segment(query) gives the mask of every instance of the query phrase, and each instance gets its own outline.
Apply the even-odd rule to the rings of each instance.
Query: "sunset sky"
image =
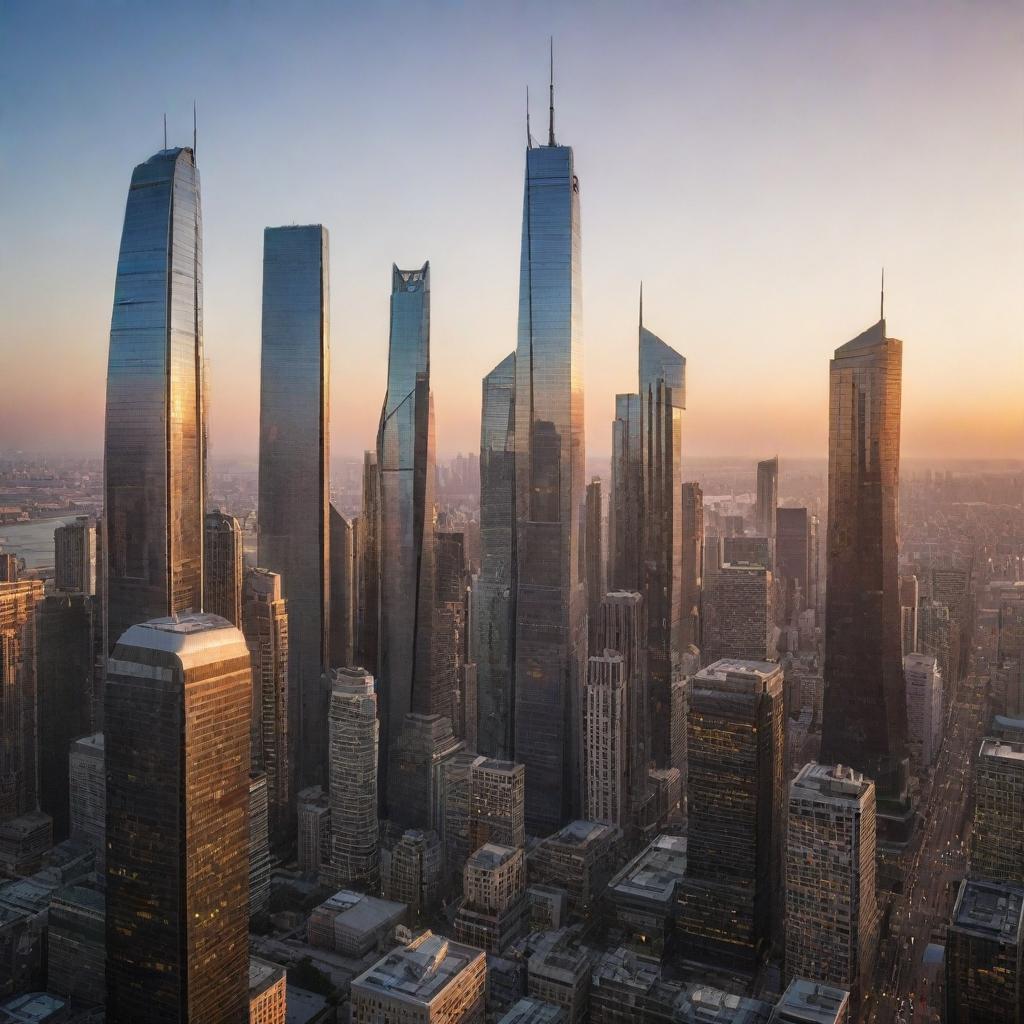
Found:
[[[257,441],[262,233],[265,225],[321,222],[331,234],[332,447],[336,454],[355,454],[372,445],[384,391],[391,264],[432,268],[432,376],[441,456],[479,446],[480,378],[515,346],[526,85],[531,89],[534,136],[545,133],[548,34],[555,36],[556,136],[574,147],[581,184],[587,453],[608,453],[615,393],[636,389],[637,290],[644,280],[645,322],[689,360],[683,454],[818,455],[826,453],[828,360],[833,350],[877,319],[880,268],[885,264],[888,333],[904,340],[903,452],[908,456],[1024,457],[1024,7],[1018,2],[891,2],[457,3],[36,3],[8,0],[0,8],[0,449],[101,451],[106,357],[117,252],[131,168],[162,147],[162,114],[167,113],[170,144],[191,144],[193,98],[198,102],[204,232],[205,344],[210,366],[212,455],[253,455]]]

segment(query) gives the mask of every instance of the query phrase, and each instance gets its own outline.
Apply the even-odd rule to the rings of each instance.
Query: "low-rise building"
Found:
[[[562,1008],[546,1002],[528,997],[523,997],[511,1007],[498,1019],[498,1024],[565,1024],[567,1018],[565,1012]]]
[[[769,1024],[847,1024],[850,1014],[850,994],[844,989],[801,978],[794,978],[781,997],[772,1014]]]
[[[308,941],[312,946],[333,951],[347,957],[360,958],[390,939],[396,926],[405,922],[408,908],[402,903],[385,900],[346,890],[334,894],[312,911],[308,925]]]
[[[561,1007],[565,1012],[569,1024],[588,1020],[592,963],[595,958],[594,952],[581,942],[578,931],[574,928],[549,933],[539,938],[528,961],[528,992],[531,997]]]
[[[619,828],[605,823],[577,820],[567,825],[558,832],[541,841],[528,856],[528,872],[530,884],[540,883],[564,888],[568,894],[570,912],[586,917],[591,913],[620,862],[620,852],[623,835]]]
[[[249,1024],[287,1024],[287,986],[286,971],[284,967],[257,957],[249,957]]]
[[[524,931],[527,913],[524,854],[522,850],[488,843],[473,853],[465,863],[463,887],[464,898],[455,920],[455,935],[458,940],[491,953],[500,953]]]

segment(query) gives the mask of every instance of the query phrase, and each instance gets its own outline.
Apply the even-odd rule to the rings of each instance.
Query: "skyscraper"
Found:
[[[805,765],[791,784],[789,794],[785,873],[786,893],[785,965],[787,978],[810,978],[849,989],[856,1005],[866,995],[870,982],[878,939],[879,921],[875,882],[876,828],[874,783],[859,772],[843,766],[827,766],[811,763]]]
[[[975,804],[970,857],[970,873],[972,878],[1024,886],[1024,743],[987,738],[982,741],[974,767]]]
[[[514,731],[516,515],[515,504],[515,419],[516,353],[511,353],[483,378],[480,463],[480,515],[481,569],[474,588],[474,655],[478,676],[478,743],[480,752],[495,759],[511,759],[514,748]]]
[[[904,796],[906,772],[906,705],[902,666],[898,563],[898,497],[902,342],[885,336],[885,320],[881,319],[861,335],[837,349],[830,365],[830,397],[828,543],[825,638],[825,685],[821,760],[852,765],[876,781],[879,804]]]
[[[251,759],[253,769],[266,773],[271,836],[276,846],[290,838],[294,817],[291,798],[295,791],[289,754],[289,641],[287,603],[283,600],[280,574],[256,567],[246,573],[243,598],[243,630],[252,661]]]
[[[219,615],[240,629],[242,622],[242,580],[243,562],[241,530],[237,519],[218,509],[205,515],[204,557],[204,610],[211,614]]]
[[[942,679],[935,656],[914,653],[904,656],[903,661],[907,702],[908,748],[915,755],[918,765],[927,769],[932,765],[937,755],[941,739],[943,723],[943,696]]]
[[[327,230],[319,225],[266,228],[264,239],[258,525],[258,565],[280,575],[283,595],[288,602],[291,697],[289,709],[296,780],[298,788],[326,781],[327,736],[325,672],[328,666],[329,576],[329,256]]]
[[[588,820],[600,821],[623,828],[628,824],[630,807],[627,732],[627,682],[623,657],[617,651],[607,650],[601,655],[592,655],[588,660],[588,672],[585,690],[584,753],[585,816]]]
[[[241,633],[218,616],[195,613],[150,621],[130,628],[119,640],[108,663],[105,730],[107,785],[107,1020],[114,1024],[145,1021],[163,1024],[200,1020],[207,1024],[235,1024],[246,1017],[248,1003],[249,775],[250,657]]]
[[[105,651],[109,652],[129,625],[189,609],[200,610],[203,604],[203,520],[205,500],[205,452],[202,302],[202,235],[199,179],[192,148],[164,149],[134,169],[127,199],[115,285],[108,363],[104,460],[105,498],[103,521]]]
[[[374,673],[379,673],[380,583],[380,481],[376,451],[364,451],[362,480],[362,513],[360,517],[357,590],[355,637],[355,662]]]
[[[810,586],[812,577],[811,568],[811,549],[810,518],[807,508],[794,508],[784,507],[776,510],[776,535],[775,565],[785,590],[785,604],[782,621],[787,625],[792,623],[793,617],[805,608],[811,606]]]
[[[96,592],[97,556],[97,538],[95,522],[89,516],[79,516],[72,522],[59,527],[54,532],[55,554],[55,589],[67,592],[85,593],[91,595]]]
[[[331,875],[333,885],[342,888],[351,888],[375,894],[379,887],[379,844],[377,775],[379,726],[373,676],[361,669],[344,668],[333,670],[329,713],[330,741]]]
[[[605,563],[603,537],[603,517],[602,484],[600,477],[594,477],[587,486],[584,510],[584,538],[583,545],[585,564],[585,578],[587,594],[588,634],[588,648],[594,652],[598,650],[598,633],[601,602],[606,591],[605,580]]]
[[[581,734],[581,696],[586,648],[586,595],[579,569],[579,510],[583,499],[584,461],[579,183],[571,147],[555,144],[553,86],[547,145],[534,146],[528,138],[523,211],[516,374],[516,471],[517,561],[515,719],[516,760],[526,764],[526,809],[528,830],[545,835],[571,819],[580,804]]]
[[[912,574],[900,575],[899,584],[902,652],[904,656],[918,651],[918,621],[919,587],[917,576]]]
[[[622,591],[639,591],[641,586],[640,567],[642,468],[641,458],[640,399],[639,394],[617,394],[612,438],[611,487],[609,507],[609,543],[607,585],[612,589]]]
[[[249,774],[248,835],[249,892],[248,906],[250,918],[263,917],[270,910],[270,885],[272,865],[270,849],[268,791],[266,772],[259,771]]]
[[[435,678],[432,670],[435,599],[434,491],[435,469],[432,397],[430,393],[430,263],[417,270],[402,270],[393,266],[387,389],[377,436],[377,462],[380,492],[380,636],[379,641],[382,750],[393,751],[410,713],[431,715],[442,701],[443,680]]]
[[[680,644],[684,650],[691,645],[700,646],[700,611],[703,563],[704,527],[703,493],[699,483],[690,481],[682,483],[682,549],[681,620],[682,624]]]
[[[757,467],[755,514],[755,529],[758,536],[776,538],[776,519],[778,500],[778,456],[771,459],[759,461]]]
[[[763,566],[742,562],[734,563],[725,562],[705,577],[703,595],[703,632],[701,650],[703,664],[709,664],[722,658],[739,658],[765,661],[775,659],[772,574]]]
[[[355,591],[356,582],[355,535],[354,525],[331,504],[330,509],[330,663],[332,668],[349,667],[354,663]]]

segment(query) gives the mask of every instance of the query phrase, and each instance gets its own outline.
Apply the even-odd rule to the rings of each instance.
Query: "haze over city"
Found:
[[[1024,248],[1020,112],[1024,91],[1019,4],[859,4],[518,4],[508,8],[388,4],[375,8],[313,3],[283,10],[268,4],[68,5],[57,19],[42,5],[13,5],[5,11],[0,43],[4,157],[0,348],[4,380],[17,382],[0,407],[0,447],[92,453],[101,451],[110,300],[130,168],[161,146],[165,111],[170,145],[191,145],[193,99],[198,103],[198,149],[203,191],[205,310],[213,456],[255,456],[257,443],[262,229],[267,225],[318,222],[331,231],[332,452],[355,456],[373,444],[385,384],[391,264],[432,267],[432,367],[439,454],[477,450],[481,378],[515,343],[526,86],[530,85],[534,135],[546,130],[548,34],[554,36],[558,135],[575,149],[581,184],[587,454],[608,455],[615,394],[632,387],[638,288],[644,280],[646,321],[689,360],[683,455],[822,456],[826,453],[828,360],[833,350],[877,317],[881,266],[886,265],[888,333],[904,340],[903,456],[1018,457],[1024,449],[1021,402]]]

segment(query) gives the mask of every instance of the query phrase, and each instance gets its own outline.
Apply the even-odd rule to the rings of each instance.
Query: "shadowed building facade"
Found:
[[[205,515],[204,584],[204,610],[222,617],[241,629],[242,619],[242,576],[243,568],[242,535],[238,520],[218,509]]]
[[[898,559],[898,500],[902,342],[886,337],[884,318],[836,351],[830,365],[828,537],[822,762],[852,765],[876,781],[880,812],[887,799],[901,799],[905,788],[907,719],[902,657]]]
[[[699,483],[690,481],[682,484],[682,531],[681,644],[684,651],[691,645],[699,646],[701,641],[700,612],[703,564],[704,526],[703,493]]]
[[[528,831],[547,835],[575,816],[581,797],[581,696],[586,649],[586,591],[580,571],[580,512],[584,491],[583,356],[579,185],[572,148],[555,144],[553,106],[547,146],[528,146],[524,192],[516,372],[516,533],[515,758],[526,765],[526,811]]]
[[[111,323],[106,399],[103,528],[105,653],[130,625],[203,605],[203,522],[205,498],[205,450],[202,309],[202,234],[199,178],[192,149],[164,149],[134,169],[127,200],[118,262]]]
[[[761,537],[776,538],[778,494],[778,456],[758,462],[756,479],[755,524],[756,535]]]
[[[329,263],[327,230],[320,225],[266,228],[264,238],[258,521],[258,565],[280,575],[289,615],[292,752],[297,788],[325,782],[327,754],[327,693],[324,673],[328,665],[329,573]]]
[[[249,653],[241,632],[217,615],[193,614],[149,621],[127,630],[108,661],[105,730],[107,789],[106,1019],[113,1024],[177,1024],[185,1020],[216,1024],[239,1024],[247,1015],[251,667]]]

